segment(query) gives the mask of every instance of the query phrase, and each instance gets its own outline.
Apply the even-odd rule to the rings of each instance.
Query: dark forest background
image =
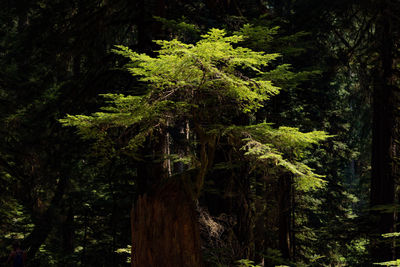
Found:
[[[374,263],[393,261],[382,265],[395,266],[399,248],[396,244],[399,201],[399,109],[400,105],[399,85],[400,1],[394,0],[280,0],[196,0],[190,1],[168,0],[127,1],[111,0],[12,0],[1,0],[0,8],[0,263],[5,263],[16,239],[27,252],[29,266],[184,266],[369,266]],[[214,95],[211,91],[190,97],[181,95],[176,99],[184,99],[192,105],[188,116],[170,107],[150,110],[148,121],[137,124],[133,118],[145,116],[129,109],[129,105],[115,97],[105,98],[100,94],[144,96],[154,80],[147,82],[127,71],[125,66],[131,60],[112,51],[116,45],[123,45],[135,52],[157,57],[160,45],[152,40],[177,40],[187,44],[196,44],[212,28],[225,29],[226,36],[239,35],[245,37],[233,46],[276,55],[274,59],[262,68],[263,77],[281,90],[249,112],[238,113],[237,102],[231,95]],[[119,114],[126,108],[128,116],[95,121],[89,115],[108,105],[117,107],[108,112]],[[293,168],[308,167],[310,171],[325,181],[318,184]],[[243,130],[257,140],[259,147],[243,146]],[[256,73],[235,67],[233,74],[246,81]],[[232,71],[228,66],[230,58],[213,61],[218,70]],[[76,123],[66,120],[68,114],[89,116]],[[207,68],[193,59],[191,63],[205,73]],[[222,83],[212,89],[224,88],[228,83]],[[319,137],[301,133],[320,133]],[[271,161],[261,161],[266,154]]]

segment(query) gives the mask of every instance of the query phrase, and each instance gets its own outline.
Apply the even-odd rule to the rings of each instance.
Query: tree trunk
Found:
[[[387,9],[387,5],[389,1],[382,1],[379,17],[376,26],[376,34],[378,57],[376,68],[373,96],[372,163],[371,190],[371,207],[380,210],[373,210],[372,214],[375,219],[373,226],[377,230],[375,239],[371,243],[371,255],[374,261],[384,261],[394,259],[394,249],[389,242],[380,242],[376,240],[379,239],[381,234],[395,231],[394,222],[395,214],[394,210],[395,190],[395,178],[397,170],[397,164],[395,160],[397,147],[396,142],[396,132],[397,110],[400,105],[399,97],[396,94],[397,89],[394,84],[393,62],[394,52],[394,44],[392,28],[392,22]],[[388,208],[392,207],[392,211],[385,211],[378,206]]]
[[[182,181],[167,182],[155,190],[154,194],[140,196],[132,212],[132,267],[147,266],[161,266],[165,267],[188,266],[192,267],[203,266],[201,256],[200,237],[198,223],[198,215],[195,209],[195,204],[184,185]]]
[[[60,207],[60,204],[64,195],[65,190],[67,181],[67,178],[63,176],[57,184],[57,188],[50,204],[50,205],[45,212],[35,223],[35,227],[29,235],[23,242],[23,247],[28,249],[30,259],[34,259],[35,254],[36,254],[40,247],[46,240],[48,236],[52,229],[54,220],[56,216],[57,211]],[[31,266],[35,266],[40,263],[31,262]]]
[[[62,246],[64,255],[69,256],[74,252],[74,232],[75,234],[74,227],[74,214],[72,206],[72,204],[68,209],[65,220],[62,224],[62,230],[63,238],[62,240],[63,244]]]
[[[255,250],[254,235],[254,229],[255,223],[253,202],[254,198],[251,184],[253,177],[249,177],[246,173],[249,170],[246,168],[245,170],[239,172],[240,178],[240,182],[238,195],[237,199],[238,199],[237,213],[238,215],[236,228],[237,233],[237,237],[239,241],[240,245],[239,251],[236,251],[237,256],[243,259],[254,259]]]
[[[264,237],[266,232],[265,218],[266,214],[266,201],[265,197],[266,191],[266,182],[261,180],[262,181],[257,181],[256,186],[255,210],[256,216],[254,231],[254,239],[255,251],[263,253],[255,253],[254,259],[256,263],[260,263],[264,262],[265,241]]]
[[[279,178],[279,222],[278,220],[279,226],[279,248],[284,258],[290,259],[292,255],[291,254],[291,233],[290,229],[291,223],[291,193],[290,195],[291,187],[291,179],[290,175],[284,175]]]

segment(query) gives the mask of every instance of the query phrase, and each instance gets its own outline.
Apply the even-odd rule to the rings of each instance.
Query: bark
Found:
[[[235,170],[232,174],[232,178],[236,181],[237,195],[235,198],[236,202],[234,206],[237,214],[237,222],[235,226],[235,231],[238,242],[238,247],[234,247],[234,256],[237,260],[242,259],[248,259],[255,260],[255,240],[254,231],[256,220],[255,200],[256,198],[255,194],[256,178],[249,175],[249,170],[248,166],[244,166],[241,168]]]
[[[217,137],[215,134],[210,135],[206,133],[205,129],[203,128],[199,122],[195,122],[194,125],[195,131],[198,136],[199,144],[200,142],[200,150],[199,152],[200,156],[200,160],[199,169],[195,178],[194,185],[194,195],[196,199],[200,196],[204,183],[205,178],[208,171],[211,167],[213,163],[216,149]]]
[[[395,196],[395,179],[397,164],[394,159],[397,148],[395,144],[396,136],[395,132],[396,128],[396,111],[400,103],[395,94],[396,89],[393,83],[393,52],[394,47],[390,17],[387,14],[387,7],[384,2],[391,2],[382,0],[382,4],[376,27],[376,34],[378,55],[373,92],[373,102],[372,157],[371,198],[370,204],[373,209],[382,205],[389,207],[394,204]],[[394,255],[393,248],[390,243],[376,241],[382,233],[394,232],[394,221],[395,215],[394,211],[388,212],[381,210],[373,210],[372,214],[375,219],[373,226],[377,229],[376,238],[372,243],[371,250],[371,256],[377,261],[394,259]]]
[[[279,217],[278,221],[279,225],[279,248],[284,258],[291,259],[292,255],[291,254],[291,233],[290,229],[291,223],[291,193],[290,195],[291,187],[291,177],[288,175],[284,175],[279,178]]]
[[[260,181],[256,184],[257,196],[255,202],[255,208],[256,216],[254,232],[255,251],[261,252],[265,251],[265,241],[264,236],[266,232],[266,228],[265,221],[266,212],[265,205],[266,207],[265,198],[260,196],[265,196],[266,192],[266,185],[265,181]],[[260,253],[256,253],[254,258],[256,263],[264,262],[264,255]]]
[[[294,205],[296,204],[295,199],[295,188],[294,184],[293,177],[291,177],[291,212],[290,210],[291,216],[291,224],[290,233],[291,243],[290,241],[291,249],[291,257],[294,262],[295,262],[296,258],[296,238],[295,231],[296,227],[295,221],[296,223],[295,210],[296,206]]]
[[[198,224],[198,215],[195,209],[195,204],[183,182],[177,180],[166,182],[157,188],[152,195],[144,195],[140,196],[132,212],[132,260],[131,267],[148,266],[161,266],[165,267],[186,266],[194,267],[199,266],[203,266],[201,253],[199,227]]]

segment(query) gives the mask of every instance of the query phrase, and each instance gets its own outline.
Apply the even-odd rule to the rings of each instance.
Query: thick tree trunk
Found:
[[[394,210],[395,194],[395,179],[397,172],[397,164],[395,159],[398,149],[396,143],[396,120],[398,120],[396,115],[400,103],[399,98],[396,94],[397,89],[394,85],[393,80],[394,76],[393,67],[394,44],[391,19],[386,10],[388,6],[382,3],[380,15],[376,27],[376,36],[378,47],[379,56],[376,68],[374,89],[373,96],[373,110],[372,165],[371,188],[371,208],[378,208],[381,206],[383,209],[373,210],[374,226],[377,230],[375,240],[373,240],[371,247],[371,255],[374,261],[386,261],[394,258],[394,249],[389,242],[379,242],[377,240],[381,234],[394,231],[395,214]],[[392,211],[386,210],[391,207]]]
[[[151,195],[142,195],[138,200],[132,212],[132,267],[148,266],[161,267],[165,267],[188,266],[192,267],[203,266],[202,262],[198,221],[198,215],[195,209],[195,204],[191,197],[186,192],[188,191],[181,181],[172,181],[161,186]]]

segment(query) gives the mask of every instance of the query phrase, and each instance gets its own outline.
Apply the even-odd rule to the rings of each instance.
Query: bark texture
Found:
[[[395,75],[393,69],[394,50],[393,29],[392,19],[389,15],[389,4],[393,1],[382,1],[378,7],[380,12],[377,22],[376,29],[376,37],[378,57],[376,68],[373,96],[372,163],[371,190],[371,207],[373,208],[372,215],[375,220],[373,224],[375,229],[377,229],[375,241],[372,242],[371,251],[371,255],[374,260],[383,261],[394,259],[394,247],[388,242],[382,242],[378,241],[381,234],[395,231],[394,225],[395,221],[395,215],[394,208],[391,212],[390,209],[395,203],[395,183],[398,172],[398,163],[396,159],[398,152],[397,136],[396,129],[398,122],[398,108],[400,104],[398,90],[394,83],[395,79]]]
[[[132,212],[132,237],[133,241],[132,252],[132,267],[146,266],[163,267],[189,266],[192,267],[203,266],[201,255],[200,238],[198,222],[198,215],[196,211],[194,202],[185,189],[183,183],[178,181],[173,181],[161,186],[151,195],[144,195],[139,198]]]

